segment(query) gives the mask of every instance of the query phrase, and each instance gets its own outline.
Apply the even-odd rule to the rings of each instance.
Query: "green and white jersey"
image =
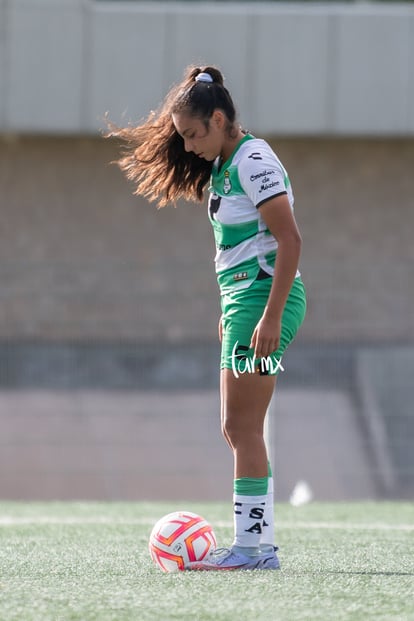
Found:
[[[218,283],[222,294],[247,288],[258,278],[273,276],[278,242],[270,232],[261,216],[259,207],[268,200],[283,194],[287,194],[292,210],[294,201],[293,193],[287,172],[274,152],[266,142],[247,133],[230,157],[221,167],[219,158],[214,162],[211,178],[209,205],[209,217],[213,227],[217,251],[215,260]]]

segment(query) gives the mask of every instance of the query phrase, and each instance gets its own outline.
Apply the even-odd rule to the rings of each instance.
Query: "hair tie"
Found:
[[[211,75],[209,73],[205,72],[201,72],[195,77],[195,81],[198,82],[200,82],[213,83],[213,79]]]

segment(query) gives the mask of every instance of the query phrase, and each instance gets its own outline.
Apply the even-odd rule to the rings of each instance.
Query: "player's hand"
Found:
[[[278,349],[280,341],[281,326],[281,322],[280,320],[263,316],[258,323],[253,333],[250,345],[250,347],[254,349],[255,358],[264,358],[271,355],[271,354]]]

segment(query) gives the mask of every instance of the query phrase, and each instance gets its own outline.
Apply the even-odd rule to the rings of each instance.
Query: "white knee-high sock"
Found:
[[[234,538],[232,546],[240,548],[246,548],[246,551],[252,554],[258,553],[263,529],[263,517],[265,510],[266,495],[258,496],[248,496],[234,495]]]
[[[256,554],[259,552],[260,540],[263,530],[263,519],[267,494],[266,493],[268,486],[267,477],[255,479],[249,478],[236,479],[234,482],[234,493],[233,497],[234,505],[234,539],[231,547],[242,548],[245,553],[250,554]]]

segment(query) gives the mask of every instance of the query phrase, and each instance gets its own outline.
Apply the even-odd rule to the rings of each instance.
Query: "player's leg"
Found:
[[[223,322],[221,388],[221,416],[223,435],[234,453],[234,467],[235,535],[232,549],[218,552],[217,557],[189,569],[276,569],[280,566],[273,545],[274,529],[273,504],[273,480],[263,435],[264,421],[276,381],[275,375],[264,375],[250,370],[249,362],[253,353],[248,347],[252,333],[260,318],[267,300],[269,285],[268,280],[253,284],[248,290],[222,297]],[[296,278],[286,304],[282,319],[282,330],[279,349],[274,355],[274,361],[279,362],[286,348],[293,339],[304,318],[306,307],[305,291],[301,281]]]
[[[249,553],[257,555],[263,530],[263,520],[268,492],[268,459],[264,436],[264,421],[276,381],[275,376],[255,373],[246,373],[236,378],[230,369],[222,369],[224,393],[223,398],[223,430],[233,450],[234,462],[234,537],[233,546],[244,549]]]
[[[234,475],[235,479],[247,477],[268,478],[268,469],[267,452],[264,437],[264,421],[273,392],[276,379],[275,375],[259,375],[259,373],[245,373],[236,378],[231,369],[223,368],[221,372],[222,396],[222,426],[223,434],[232,448],[234,457]]]
[[[277,370],[272,374],[261,374],[253,355],[253,350],[249,348],[251,336],[267,302],[271,284],[271,279],[257,282],[247,290],[224,297],[222,306],[223,316],[221,390],[221,418],[223,434],[233,451],[234,457],[234,495],[247,490],[250,496],[259,494],[264,497],[264,519],[261,528],[260,542],[266,544],[266,551],[273,551],[274,527],[273,504],[273,495],[268,490],[273,484],[268,478],[270,467],[263,435],[265,418],[274,389]],[[261,482],[247,481],[243,479],[261,478]],[[235,513],[236,531],[240,516]],[[240,539],[239,535],[235,535],[235,543]],[[249,547],[257,548],[257,541]],[[252,370],[252,361],[256,364]],[[254,464],[248,464],[252,459]]]
[[[221,432],[229,447],[232,451],[231,443],[224,426],[225,401],[224,398],[225,391],[224,380],[224,375],[221,371],[220,376],[220,404],[221,408],[220,412],[221,426]]]
[[[234,292],[222,298],[222,352],[220,385],[221,395],[221,418],[222,432],[233,453],[234,459],[234,538],[232,548],[219,557],[211,560],[211,568],[206,561],[200,569],[227,568],[253,568],[266,562],[272,570],[278,562],[273,549],[266,559],[262,558],[260,551],[260,538],[262,534],[266,498],[268,494],[268,462],[264,436],[264,421],[275,383],[275,376],[260,374],[251,365],[254,360],[254,353],[249,347],[252,333],[263,312],[268,296],[270,284],[262,282],[258,286],[254,285],[246,291]]]
[[[275,383],[275,376],[252,373],[241,374],[237,379],[231,370],[226,368],[221,370],[222,408],[222,424],[223,434],[232,449],[234,457],[234,539],[230,549],[220,549],[207,560],[193,564],[190,568],[207,570],[222,569],[279,569],[279,563],[273,547],[263,550],[259,549],[268,494],[268,463],[266,447],[264,439],[264,421]]]

